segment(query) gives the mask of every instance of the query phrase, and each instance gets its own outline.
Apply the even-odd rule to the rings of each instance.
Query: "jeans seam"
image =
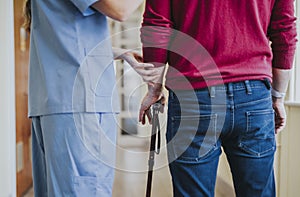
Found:
[[[270,100],[272,98],[270,97],[265,97],[265,98],[253,101],[250,103],[253,104],[258,103]],[[246,102],[248,103],[244,103],[238,104],[234,107],[238,108],[246,106],[250,105],[249,104],[249,102]]]

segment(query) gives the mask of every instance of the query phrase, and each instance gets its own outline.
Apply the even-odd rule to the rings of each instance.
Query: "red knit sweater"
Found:
[[[143,45],[143,51],[144,61],[154,63],[158,66],[167,62],[170,66],[168,70],[166,83],[168,87],[175,89],[203,88],[208,86],[245,80],[259,79],[263,79],[267,78],[272,81],[272,67],[284,69],[288,69],[292,68],[296,45],[296,28],[294,12],[294,0],[224,0],[220,1],[214,0],[147,0],[141,32],[141,37]]]

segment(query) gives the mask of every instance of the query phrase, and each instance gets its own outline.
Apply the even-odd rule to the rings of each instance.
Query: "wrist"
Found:
[[[272,101],[273,105],[276,104],[274,105],[279,104],[284,104],[284,100],[285,99],[281,98],[272,97]]]
[[[272,88],[271,90],[271,94],[273,98],[280,99],[284,99],[284,98],[286,94],[285,92],[280,92]]]
[[[128,57],[130,54],[130,52],[125,50],[121,51],[119,51],[119,56],[118,57],[123,60],[128,61]]]
[[[148,92],[154,96],[155,96],[159,97],[161,95],[162,91],[162,84],[158,83],[148,83]]]

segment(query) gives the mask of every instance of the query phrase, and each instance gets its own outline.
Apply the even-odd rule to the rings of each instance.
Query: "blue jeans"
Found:
[[[32,119],[32,157],[34,194],[38,197],[80,197],[85,196],[90,197],[94,196],[107,197],[111,197],[113,184],[114,174],[116,143],[116,121],[113,113],[76,113],[72,114],[57,114],[34,117]]]
[[[219,158],[222,146],[226,155],[231,169],[236,195],[238,197],[259,197],[257,196],[275,197],[275,186],[273,166],[274,156],[276,147],[274,123],[274,112],[272,108],[272,101],[270,91],[270,83],[267,81],[258,81],[254,80],[228,84],[192,91],[169,91],[168,117],[167,132],[166,136],[167,140],[169,167],[172,177],[174,197],[200,197],[205,196],[210,197],[214,196],[215,184]]]

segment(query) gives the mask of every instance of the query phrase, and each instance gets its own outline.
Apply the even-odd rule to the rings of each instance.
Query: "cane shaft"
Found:
[[[150,144],[150,151],[148,163],[148,177],[147,182],[146,197],[150,197],[151,195],[152,182],[153,172],[154,163],[155,153],[159,153],[160,143],[160,129],[158,116],[160,107],[160,104],[157,104],[157,103],[153,105],[153,113],[152,128]],[[156,149],[156,139],[158,139],[158,141],[157,150]]]

